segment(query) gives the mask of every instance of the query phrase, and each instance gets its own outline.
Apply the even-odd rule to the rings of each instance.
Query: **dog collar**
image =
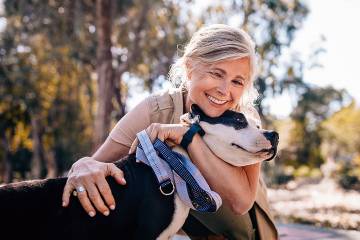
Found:
[[[181,147],[182,146],[186,151],[189,145],[192,141],[193,138],[196,133],[199,133],[200,136],[204,136],[205,134],[204,130],[201,127],[198,123],[193,123],[195,124],[192,124],[188,131],[185,133],[180,143]]]

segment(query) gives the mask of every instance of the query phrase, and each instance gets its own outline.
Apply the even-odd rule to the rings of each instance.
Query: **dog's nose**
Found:
[[[275,147],[278,145],[279,139],[279,134],[277,132],[273,131],[267,131],[263,133],[265,134],[263,135],[267,138],[266,139],[270,141],[272,146]]]

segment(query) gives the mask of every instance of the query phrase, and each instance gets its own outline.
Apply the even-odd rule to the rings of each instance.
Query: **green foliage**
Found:
[[[318,177],[322,175],[319,169],[327,160],[330,157],[340,161],[341,157],[351,159],[351,156],[358,151],[358,136],[358,132],[353,130],[358,128],[358,115],[354,111],[355,102],[344,108],[350,98],[347,93],[342,90],[336,90],[332,88],[319,88],[313,87],[307,89],[299,98],[297,105],[291,115],[291,119],[279,120],[273,122],[274,127],[280,134],[280,143],[278,151],[278,158],[276,163],[280,169],[288,169],[285,174],[283,171],[277,171],[273,177],[275,180],[280,177],[284,180],[286,176],[303,177]],[[349,172],[343,171],[338,176],[350,175]],[[348,155],[339,155],[339,153],[344,151],[346,148]],[[340,111],[336,112],[339,108]]]
[[[336,151],[339,151],[339,154],[354,154],[359,153],[360,149],[360,108],[356,107],[356,103],[353,101],[349,106],[345,107],[328,118],[321,123],[322,131],[322,136],[324,140],[324,144],[336,143]]]
[[[68,168],[70,164],[74,161],[73,156],[84,154],[89,151],[89,139],[91,139],[91,132],[92,118],[91,109],[93,102],[89,89],[91,69],[76,58],[72,58],[74,49],[70,42],[64,42],[63,36],[72,37],[65,34],[69,30],[60,28],[65,25],[64,20],[61,16],[55,17],[60,6],[53,2],[48,5],[36,1],[32,2],[18,1],[5,1],[5,12],[8,25],[2,34],[1,45],[1,71],[0,96],[6,101],[1,101],[1,114],[8,117],[1,118],[1,126],[8,134],[2,138],[9,144],[1,149],[11,159],[12,171],[19,171],[21,176],[25,176],[26,172],[30,170],[31,157],[36,148],[41,154],[44,162],[49,154],[54,154],[59,162],[57,169],[61,172]],[[40,140],[40,146],[34,143],[35,132],[33,122],[35,118]],[[20,126],[24,126],[22,131],[16,131]]]
[[[341,185],[345,188],[349,188],[360,189],[360,110],[354,101],[351,104],[343,108],[321,123],[322,147],[324,154],[331,158],[335,159],[339,167],[337,177]]]
[[[96,35],[95,2],[91,0],[71,1],[50,1],[4,1],[5,12],[4,13],[7,23],[5,30],[1,32],[0,47],[1,64],[0,69],[0,113],[1,117],[0,124],[1,132],[7,133],[1,137],[3,144],[0,150],[0,163],[2,172],[11,171],[20,171],[19,176],[25,176],[35,160],[40,158],[39,172],[46,173],[54,160],[59,175],[68,168],[75,160],[91,152],[91,147],[95,110],[96,77],[94,75],[96,68],[96,52],[97,46]],[[177,43],[185,41],[189,35],[185,24],[180,23],[180,8],[174,1],[136,1],[115,1],[113,7],[113,64],[117,70],[114,93],[122,92],[113,104],[126,102],[127,88],[126,83],[122,81],[122,75],[126,73],[135,78],[144,79],[143,84],[145,88],[152,89],[158,83],[159,76],[165,76],[175,53]],[[24,148],[31,154],[26,158],[28,167],[22,168],[13,167],[21,164]],[[111,114],[116,122],[123,110],[118,108]],[[24,132],[17,131],[19,124],[25,128]]]
[[[292,119],[294,119],[296,127],[291,132],[292,145],[296,148],[292,150],[296,152],[296,165],[303,165],[305,164],[311,167],[319,167],[324,161],[320,150],[320,146],[322,141],[320,133],[320,123],[329,116],[337,109],[341,108],[346,102],[347,96],[346,92],[336,90],[330,87],[322,88],[312,87],[314,88],[308,88],[300,97],[297,105],[291,115]]]

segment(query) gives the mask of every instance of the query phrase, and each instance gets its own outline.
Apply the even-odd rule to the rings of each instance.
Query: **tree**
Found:
[[[291,115],[291,116],[298,124],[298,133],[302,134],[302,144],[298,145],[297,156],[298,156],[297,161],[301,164],[309,164],[312,166],[319,167],[323,161],[320,151],[321,137],[319,133],[320,123],[328,117],[335,111],[346,105],[350,97],[348,95],[344,90],[337,90],[331,87],[320,88],[318,87],[313,87],[307,89],[300,97],[297,105]]]
[[[334,159],[339,160],[354,159],[360,152],[360,111],[356,105],[355,101],[352,101],[349,105],[334,113],[328,118],[321,122],[321,136],[323,140],[322,144],[325,151],[325,155]]]
[[[356,183],[359,190],[360,188],[360,114],[360,110],[356,105],[355,101],[352,101],[349,105],[343,108],[339,111],[335,113],[325,120],[321,122],[321,132],[322,141],[321,148],[328,165],[332,164],[334,166],[329,173],[329,175],[337,173],[335,178],[339,180],[343,187],[348,188],[356,188]]]
[[[112,45],[111,41],[112,21],[112,0],[96,0],[96,20],[98,43],[97,52],[96,56],[97,58],[97,66],[96,70],[98,78],[97,93],[97,111],[95,119],[94,138],[94,145],[95,147],[101,144],[107,137],[111,122],[112,102],[112,94],[114,86],[114,71],[112,65],[112,58],[111,49]]]
[[[21,147],[10,150],[11,141],[18,138],[14,129],[21,123],[10,110],[15,109],[14,104],[22,105],[21,118],[28,115],[28,120],[24,123],[29,132],[28,136],[23,138],[24,142],[30,140],[31,144],[27,144],[30,153],[32,177],[42,177],[60,174],[69,167],[71,163],[79,157],[90,152],[90,144],[94,136],[94,118],[98,115],[94,104],[98,102],[96,95],[97,90],[95,74],[97,63],[95,58],[97,47],[100,43],[96,37],[100,32],[96,24],[94,0],[83,0],[81,1],[4,1],[7,24],[5,30],[1,34],[0,44],[1,64],[1,99],[11,99],[4,103],[1,114],[10,116],[12,124],[4,124],[4,131],[9,133],[0,151],[1,163],[18,163]],[[111,36],[113,40],[109,46],[108,36],[106,45],[107,67],[114,67],[112,90],[106,90],[107,106],[113,106],[113,111],[108,114],[107,118],[116,122],[126,111],[127,83],[123,81],[123,75],[130,75],[134,78],[145,79],[140,83],[151,90],[161,76],[165,76],[174,56],[177,42],[188,37],[186,24],[182,25],[179,20],[180,9],[173,1],[138,1],[120,1],[112,2],[111,13],[113,26]],[[24,177],[29,169],[23,169],[21,173]],[[109,129],[102,130],[107,134]],[[161,47],[165,47],[164,51],[160,51]],[[97,56],[101,57],[101,50]]]

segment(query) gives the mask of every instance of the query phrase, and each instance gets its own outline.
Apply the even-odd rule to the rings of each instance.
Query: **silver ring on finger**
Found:
[[[73,191],[73,196],[75,196],[75,197],[80,193],[84,192],[87,190],[82,186],[80,186],[76,188],[77,189]]]
[[[82,186],[80,186],[76,188],[76,192],[78,193],[85,192],[86,191],[84,187]]]

